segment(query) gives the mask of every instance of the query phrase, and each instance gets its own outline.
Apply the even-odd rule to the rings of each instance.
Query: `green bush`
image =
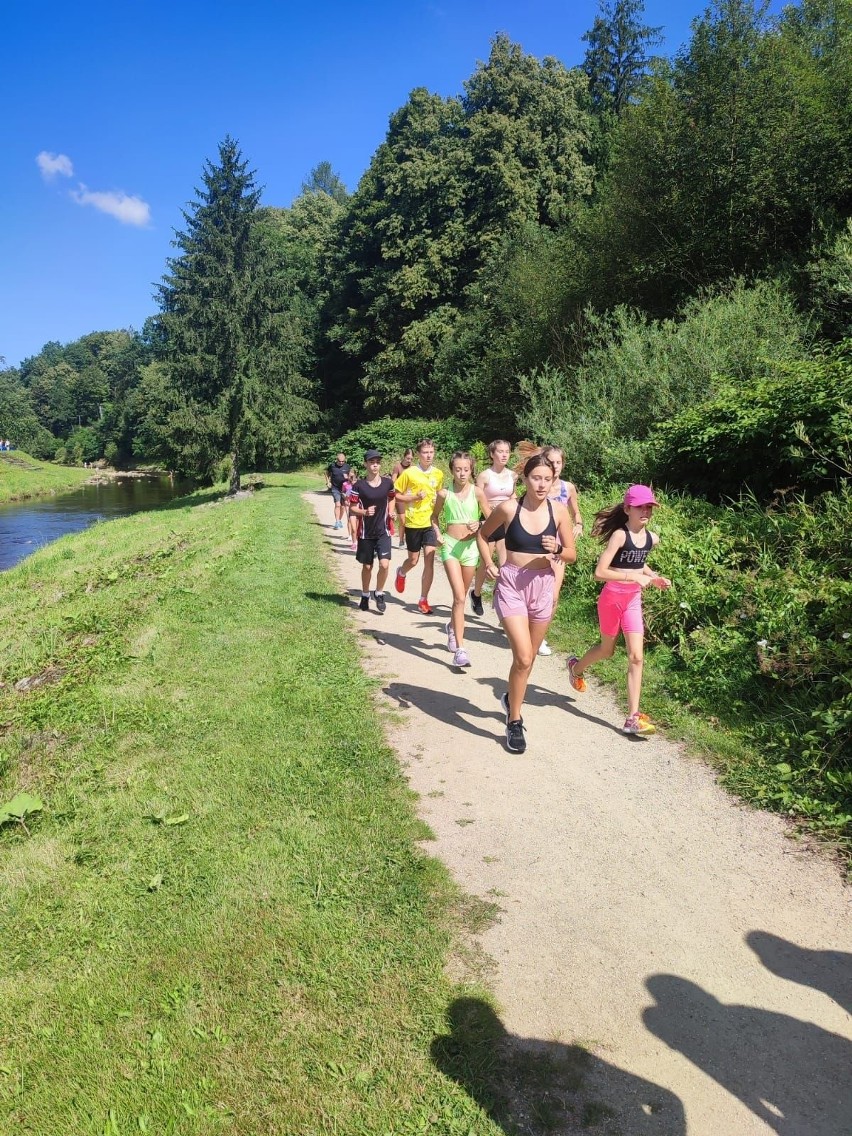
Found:
[[[758,282],[750,286],[737,279],[727,289],[693,299],[672,319],[658,321],[623,306],[602,315],[587,309],[576,335],[580,358],[575,368],[559,368],[547,363],[519,377],[521,396],[518,417],[519,428],[535,440],[556,442],[564,448],[569,476],[585,485],[649,480],[655,468],[654,427],[696,403],[704,403],[715,391],[721,374],[739,385],[771,372],[771,361],[800,359],[806,352],[810,334],[808,322],[796,310],[793,299],[780,282]]]
[[[470,433],[470,427],[458,419],[450,417],[440,421],[419,419],[398,419],[386,417],[350,430],[338,439],[337,443],[327,451],[326,460],[331,462],[337,453],[342,451],[354,463],[361,465],[365,450],[375,448],[381,451],[386,458],[401,456],[407,447],[415,448],[422,438],[431,438],[435,443],[438,454],[446,459],[457,449],[466,449],[475,440]]]
[[[655,440],[657,478],[715,498],[737,495],[746,487],[766,501],[779,489],[797,488],[813,492],[834,486],[850,475],[852,440],[852,339],[802,362],[776,364],[770,377],[725,386],[715,398],[691,407],[657,429]]]

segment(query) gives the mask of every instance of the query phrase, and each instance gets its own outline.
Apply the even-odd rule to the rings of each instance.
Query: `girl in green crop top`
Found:
[[[453,478],[452,489],[443,489],[438,492],[431,520],[441,547],[441,558],[453,595],[452,617],[446,626],[448,649],[453,652],[453,665],[460,667],[470,666],[470,660],[464,646],[465,621],[464,616],[465,600],[479,562],[479,553],[476,538],[482,518],[489,515],[490,507],[483,491],[473,483],[475,473],[473,460],[468,452],[456,451],[451,459],[450,468]],[[440,528],[443,520],[445,531]]]

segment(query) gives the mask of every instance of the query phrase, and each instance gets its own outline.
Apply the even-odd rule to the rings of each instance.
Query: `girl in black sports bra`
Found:
[[[488,567],[488,575],[497,581],[494,596],[494,608],[501,620],[512,650],[513,660],[509,675],[508,690],[502,697],[506,718],[506,745],[511,752],[525,752],[526,740],[521,711],[532,667],[553,615],[554,599],[554,562],[573,563],[576,558],[571,520],[565,506],[548,500],[555,474],[554,465],[539,452],[528,459],[523,468],[523,480],[527,490],[519,502],[512,498],[496,506],[477,534],[480,552]],[[505,525],[506,562],[498,569],[489,559],[488,543],[492,532]]]

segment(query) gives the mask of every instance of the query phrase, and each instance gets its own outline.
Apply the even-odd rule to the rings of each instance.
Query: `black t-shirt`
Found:
[[[382,476],[378,486],[371,486],[366,479],[360,479],[353,485],[353,490],[358,496],[362,507],[366,509],[372,506],[376,507],[375,515],[361,517],[361,535],[366,538],[375,540],[389,533],[387,521],[387,509],[388,501],[393,499],[395,495],[393,480],[388,476]]]
[[[349,463],[339,464],[335,461],[328,466],[328,473],[333,487],[338,489],[342,488],[343,483],[347,478],[349,471],[351,467]]]

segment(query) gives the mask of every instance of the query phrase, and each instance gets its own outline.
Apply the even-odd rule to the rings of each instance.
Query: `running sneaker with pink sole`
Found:
[[[645,714],[637,713],[627,718],[621,731],[626,735],[649,736],[656,732],[656,728]]]

